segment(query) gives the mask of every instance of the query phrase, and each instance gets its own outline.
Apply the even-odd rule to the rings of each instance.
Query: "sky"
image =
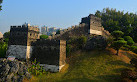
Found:
[[[82,17],[85,17],[89,15],[89,14],[93,14],[98,10],[103,10],[103,8],[107,8],[107,7],[111,8],[115,8],[118,10],[128,12],[137,13],[137,0],[4,0],[2,4],[2,11],[0,11],[0,32],[4,33],[10,30],[10,26],[17,25],[21,25],[25,23],[26,22],[31,24],[32,25],[36,25],[40,28],[45,25],[46,26],[50,27],[65,28],[70,27],[73,25],[78,25],[81,20]]]

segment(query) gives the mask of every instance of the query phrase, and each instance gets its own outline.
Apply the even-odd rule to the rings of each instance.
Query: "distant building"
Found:
[[[0,31],[0,39],[3,38],[3,35]]]
[[[42,28],[41,26],[41,34],[46,35],[55,35],[58,30],[62,30],[63,29],[59,28],[58,29],[55,27],[48,28],[47,26],[43,26]]]
[[[49,31],[48,27],[44,26],[42,27],[41,28],[41,34],[48,35],[48,29]]]

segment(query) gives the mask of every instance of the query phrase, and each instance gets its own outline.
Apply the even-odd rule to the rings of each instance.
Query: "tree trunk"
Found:
[[[118,56],[119,52],[119,50],[118,48],[116,55]]]

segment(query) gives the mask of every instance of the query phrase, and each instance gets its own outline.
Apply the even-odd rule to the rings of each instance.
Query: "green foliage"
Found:
[[[42,35],[41,34],[40,39],[47,39],[49,37],[46,35]]]
[[[127,40],[127,44],[131,46],[135,43],[133,40]]]
[[[103,20],[102,23],[103,27],[111,33],[112,32],[116,30],[119,30],[125,33],[123,34],[126,36],[131,36],[136,43],[137,41],[137,37],[136,39],[137,35],[137,14],[126,12],[124,14],[124,11],[117,11],[116,9],[110,8],[112,9],[108,8],[104,8],[103,11],[101,11],[97,10],[95,14],[96,16],[101,18]]]
[[[68,45],[72,47],[70,48],[75,48],[70,50],[75,50],[73,51],[80,49],[82,49],[85,44],[87,41],[87,37],[85,36],[82,36],[78,37],[71,37],[70,41],[69,39],[67,43],[70,44]]]
[[[120,78],[121,72],[121,70],[126,69],[134,69],[134,67],[128,63],[127,62],[127,57],[125,58],[126,57],[121,58],[120,56],[111,55],[111,54],[108,50],[98,51],[99,50],[95,51],[95,50],[93,51],[89,51],[91,52],[85,51],[79,51],[71,53],[71,57],[67,58],[68,62],[63,68],[61,71],[62,72],[55,73],[51,73],[44,75],[38,76],[40,77],[35,76],[33,80],[27,82],[30,82],[62,82],[121,82],[121,76]],[[127,53],[128,58],[130,56],[132,55]],[[123,53],[122,55],[124,55]]]
[[[116,30],[118,31],[114,31],[110,34],[117,40],[123,36],[125,34],[121,31],[120,31]]]
[[[131,46],[127,45],[124,45],[122,49],[128,51],[130,50]]]
[[[40,66],[39,63],[36,62],[36,58],[34,61],[32,61],[31,65],[28,69],[28,71],[32,74],[37,76],[38,75],[43,75],[41,74],[46,73],[44,69],[42,69],[44,68]]]
[[[82,36],[78,38],[77,41],[78,44],[77,44],[81,50],[82,48],[86,42],[87,40],[86,36]]]
[[[60,30],[59,29],[56,33],[56,34],[60,34]]]
[[[10,35],[10,32],[5,32],[3,36],[4,36],[4,42],[8,43]]]
[[[124,38],[118,38],[118,40],[124,40]]]
[[[66,51],[67,57],[68,57],[70,53],[72,48],[70,47],[73,47],[69,44],[68,43],[66,47]]]
[[[124,40],[126,41],[131,40],[133,40],[132,37],[128,36],[124,36]]]
[[[118,41],[114,41],[112,45],[114,49],[118,50],[117,51],[117,55],[116,53],[117,56],[119,52],[119,49],[123,46],[127,44],[127,42],[123,40],[116,40]]]
[[[6,56],[7,46],[8,46],[7,43],[3,42],[1,42],[0,45],[0,58],[4,58]]]
[[[3,0],[0,0],[0,12],[2,10],[1,7],[2,7],[1,4]]]
[[[137,46],[131,46],[130,50],[134,52],[135,53],[137,53]]]
[[[3,38],[9,38],[10,36],[10,32],[5,32],[3,36],[5,37]]]

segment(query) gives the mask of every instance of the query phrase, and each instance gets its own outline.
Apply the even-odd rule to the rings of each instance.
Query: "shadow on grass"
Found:
[[[92,80],[87,78],[77,78],[75,79],[68,79],[60,81],[56,81],[59,82],[98,82],[96,80]]]
[[[122,65],[128,67],[132,67],[132,65],[124,62],[120,60],[115,60],[117,61],[112,61],[107,63],[107,64],[116,65]]]
[[[99,80],[95,82],[121,82],[121,78],[120,75],[102,75],[95,77]]]

